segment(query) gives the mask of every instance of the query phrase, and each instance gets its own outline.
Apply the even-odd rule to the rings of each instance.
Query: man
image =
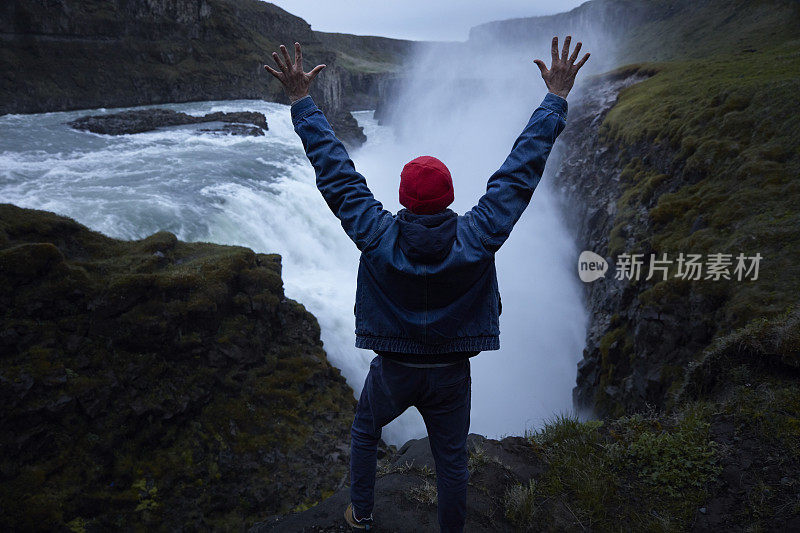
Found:
[[[303,72],[301,46],[296,42],[294,62],[283,45],[280,49],[284,60],[272,53],[279,70],[264,67],[281,81],[291,101],[292,121],[316,174],[318,188],[347,233],[361,251],[356,294],[356,347],[376,351],[359,400],[351,432],[351,503],[345,511],[346,522],[354,528],[371,529],[376,467],[376,451],[382,428],[411,406],[415,406],[424,418],[436,467],[439,523],[442,532],[461,532],[465,525],[468,453],[466,447],[470,413],[471,383],[469,358],[484,350],[499,350],[499,317],[501,310],[494,256],[529,203],[556,138],[565,126],[568,94],[589,53],[576,63],[581,43],[569,54],[571,36],[566,37],[560,57],[557,36],[552,40],[552,64],[549,70],[541,60],[535,60],[549,91],[515,143],[505,163],[489,178],[486,191],[476,206],[460,217],[447,207],[454,201],[453,181],[447,167],[435,157],[424,156],[407,163],[401,173],[399,196],[404,209],[393,215],[375,199],[324,116],[308,94],[309,85],[325,65]]]

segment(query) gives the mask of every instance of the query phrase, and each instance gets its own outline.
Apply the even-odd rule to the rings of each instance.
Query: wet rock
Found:
[[[363,132],[363,128],[359,126],[357,121],[350,112],[346,111],[333,112],[327,117],[337,137],[349,148],[359,147],[366,142],[367,138]]]
[[[263,129],[257,126],[250,126],[243,124],[226,124],[221,127],[213,129],[200,129],[199,132],[229,135],[254,136],[264,136],[265,134]]]
[[[213,129],[205,129],[200,131],[240,135],[264,135],[264,130],[268,129],[266,118],[261,112],[216,112],[207,114],[203,116],[195,116],[167,109],[153,108],[155,109],[133,110],[110,114],[86,116],[73,120],[67,124],[72,128],[100,134],[115,135],[123,135],[141,133],[164,127],[212,122],[223,122],[228,123],[219,128]]]

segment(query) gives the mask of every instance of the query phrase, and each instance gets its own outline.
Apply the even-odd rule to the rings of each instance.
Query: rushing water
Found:
[[[243,110],[262,111],[268,118],[269,130],[264,137],[227,136],[195,133],[196,125],[115,137],[74,131],[63,123],[85,114],[113,111],[102,110],[0,116],[0,201],[64,214],[109,236],[137,240],[162,229],[174,232],[181,240],[243,245],[260,251],[281,253],[286,295],[303,303],[319,320],[327,356],[358,394],[373,353],[354,348],[353,305],[358,254],[315,188],[314,173],[293,130],[288,106],[258,100],[189,103],[160,106],[192,114]],[[571,406],[570,395],[586,325],[573,273],[575,253],[548,192],[536,192],[534,204],[497,258],[504,309],[501,320],[503,349],[473,358],[473,411],[471,431],[491,435],[516,434]],[[388,128],[377,125],[369,111],[354,113],[370,139],[365,146],[352,154],[358,169],[366,175],[377,196],[393,211],[399,208],[396,189],[402,164],[418,154],[398,141]],[[459,198],[459,173],[465,174],[460,200],[454,205],[459,212],[469,208],[489,174],[470,172],[468,150],[461,159],[450,157]],[[396,444],[425,433],[421,418],[413,409],[385,430],[385,439]],[[507,128],[510,140],[517,131]]]

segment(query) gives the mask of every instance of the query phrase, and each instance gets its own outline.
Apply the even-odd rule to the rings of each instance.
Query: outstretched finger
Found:
[[[285,46],[281,44],[280,49],[281,51],[284,59],[288,68],[291,70],[292,61]]]
[[[537,59],[533,61],[539,68],[541,72],[542,76],[545,76],[548,71],[545,64],[542,60]]]
[[[295,63],[298,68],[302,71],[302,54],[301,47],[299,43],[300,42],[295,42]]]
[[[570,34],[565,38],[562,51],[562,59],[565,63],[568,59],[569,51],[571,39],[571,38]]]
[[[579,62],[575,64],[576,69],[580,69],[588,59],[590,57],[590,53],[586,53],[583,57]]]
[[[280,80],[282,80],[281,73],[273,69],[267,65],[264,65],[264,68],[272,75]]]
[[[287,66],[284,66],[282,62],[280,60],[277,53],[273,51],[272,56],[275,62],[281,71],[285,73],[287,72]]]
[[[325,68],[326,66],[325,64],[321,64],[313,68],[308,74],[309,78],[309,82],[315,78],[319,72]]]
[[[551,48],[551,54],[552,62],[554,63],[558,61],[558,37],[554,36],[552,41]]]
[[[579,41],[576,45],[576,46],[573,52],[570,57],[569,62],[570,64],[574,64],[574,63],[577,58],[582,45],[583,44]]]

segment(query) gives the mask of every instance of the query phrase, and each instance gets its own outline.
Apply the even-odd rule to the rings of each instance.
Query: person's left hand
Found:
[[[300,44],[295,41],[295,61],[292,62],[285,46],[281,44],[280,49],[283,56],[285,65],[280,59],[277,53],[273,52],[272,56],[280,71],[277,71],[265,64],[264,68],[274,76],[281,82],[288,97],[293,102],[308,95],[308,91],[311,83],[320,71],[326,67],[325,63],[318,65],[308,73],[303,73],[302,60],[302,54]]]

